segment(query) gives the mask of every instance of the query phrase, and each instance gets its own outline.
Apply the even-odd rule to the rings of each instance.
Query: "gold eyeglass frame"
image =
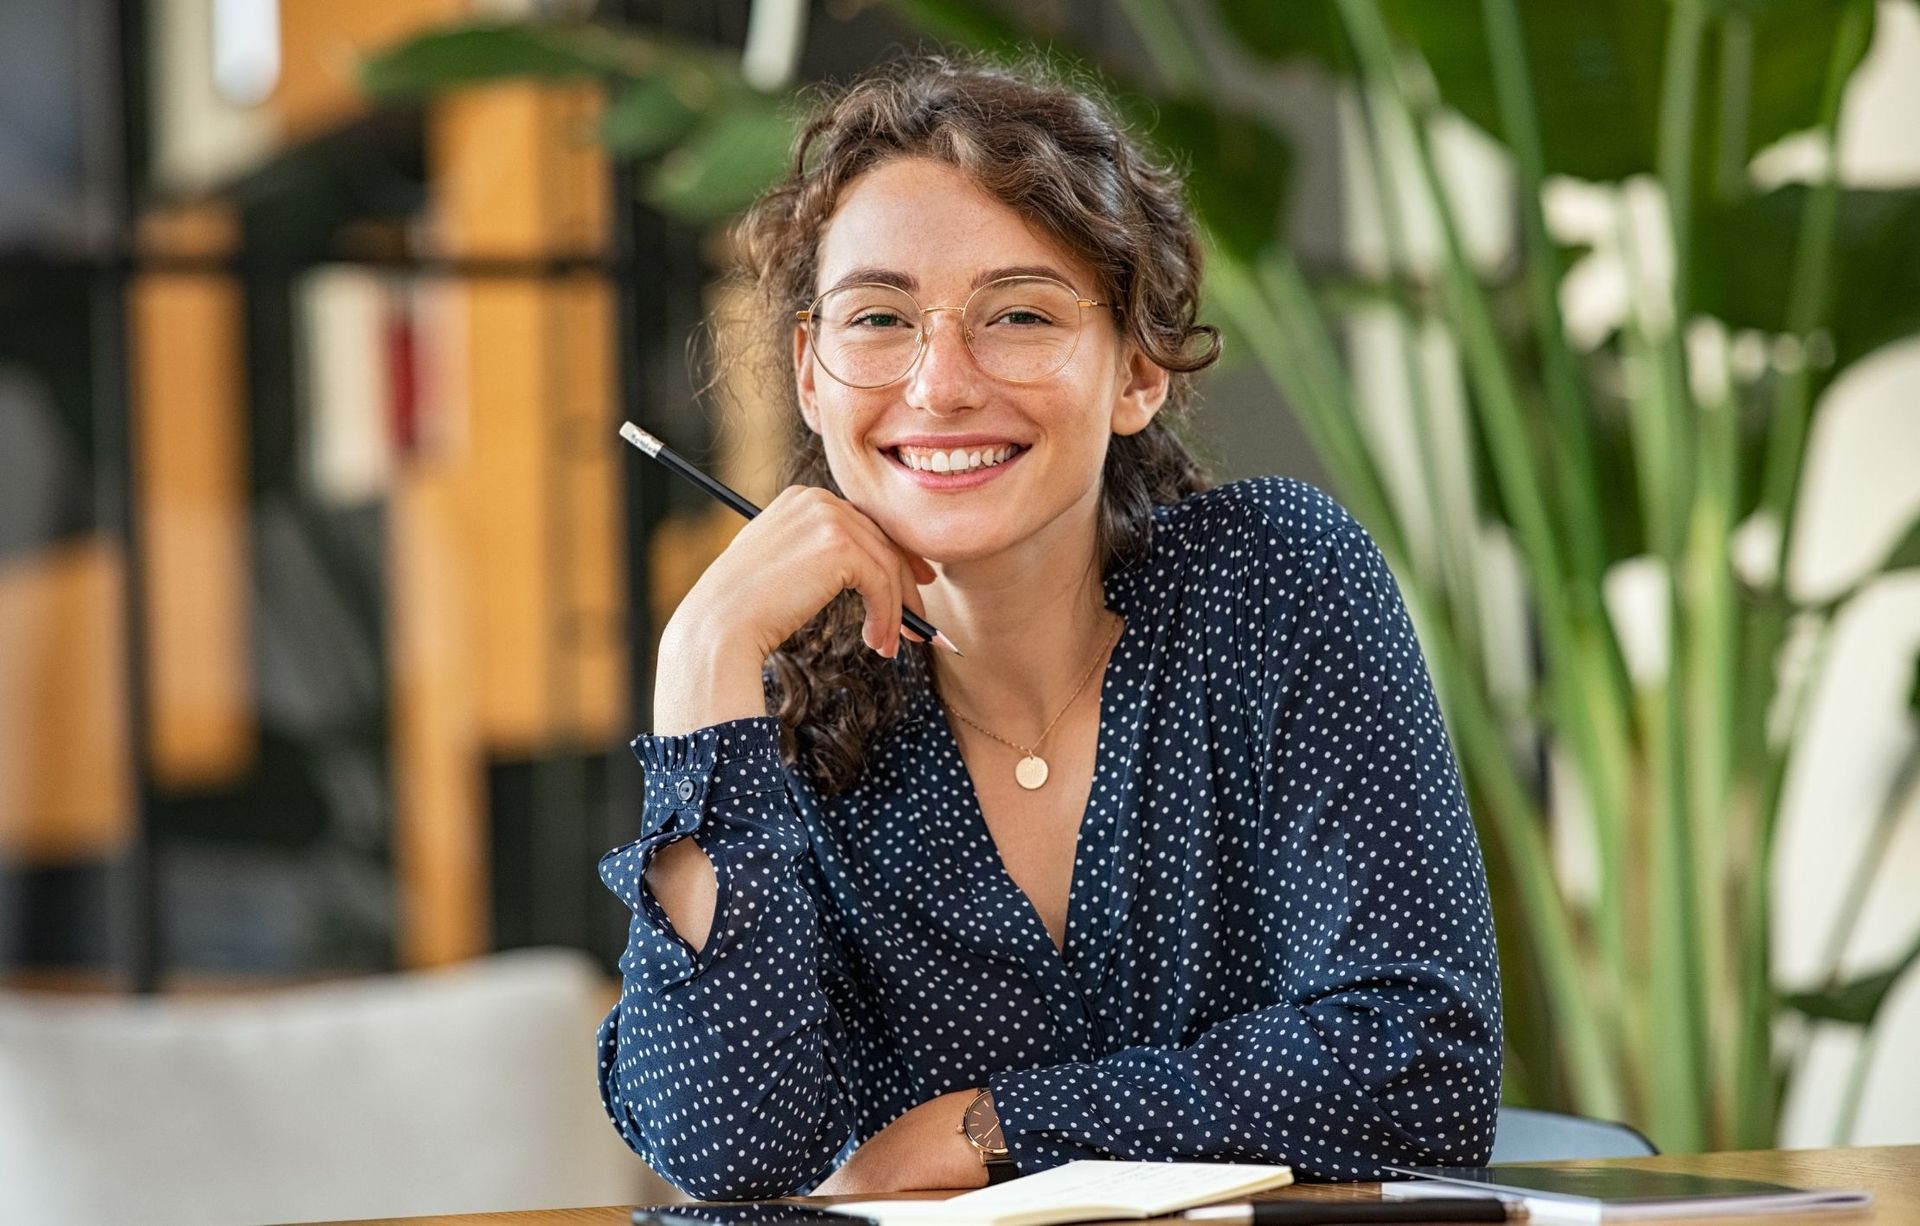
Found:
[[[908,377],[924,356],[930,342],[930,316],[943,310],[960,312],[963,344],[975,366],[991,378],[1019,385],[1041,382],[1056,375],[1070,363],[1085,325],[1085,309],[1091,307],[1114,307],[1111,303],[1086,298],[1070,285],[1056,278],[1029,274],[992,279],[975,288],[959,306],[922,306],[911,292],[898,285],[882,282],[855,282],[833,287],[819,295],[805,308],[795,312],[796,322],[808,326],[807,350],[821,370],[837,382],[858,390],[871,390],[892,385]],[[965,325],[966,311],[975,296],[991,287],[1012,281],[1040,281],[1053,283],[1071,294],[1080,312],[1072,342],[1058,366],[1045,374],[1026,379],[1014,379],[996,374],[983,365],[973,347],[973,331]],[[820,355],[812,340],[811,324],[821,301],[830,294],[862,287],[886,289],[905,295],[919,313],[918,340],[915,353],[899,375],[880,383],[870,384],[853,383],[834,372]]]

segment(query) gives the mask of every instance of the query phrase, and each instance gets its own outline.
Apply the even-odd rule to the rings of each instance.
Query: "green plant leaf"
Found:
[[[1116,98],[1131,124],[1165,156],[1185,166],[1188,199],[1202,223],[1224,250],[1238,258],[1250,259],[1281,235],[1291,176],[1293,149],[1286,137],[1261,120],[1194,100],[1172,100],[1155,104],[1135,94],[1117,93]]]
[[[1657,171],[1657,119],[1667,35],[1668,0],[1527,0],[1519,8],[1547,172],[1606,182]],[[1743,154],[1748,156],[1783,136],[1813,126],[1835,35],[1834,11],[1847,0],[1783,0],[1740,6],[1753,32]],[[1393,31],[1423,53],[1444,100],[1494,136],[1505,141],[1480,6],[1415,0],[1382,0]],[[1216,0],[1224,23],[1250,51],[1277,60],[1310,59],[1344,75],[1352,72],[1351,59],[1337,34],[1330,0],[1276,4],[1269,0]],[[1710,183],[1721,90],[1718,39],[1710,38],[1699,68],[1701,109],[1696,176]]]
[[[1043,40],[1049,39],[1052,32],[1035,29],[1005,16],[994,8],[974,0],[889,0],[889,6],[925,34],[937,40],[972,48],[996,57],[1027,57],[1037,53]]]
[[[1754,16],[1784,6],[1800,3],[1802,0],[1691,0],[1702,10],[1712,16]],[[1676,0],[1666,0],[1670,6]]]
[[[1215,0],[1223,25],[1247,51],[1274,61],[1309,60],[1343,71],[1351,71],[1352,63],[1331,0],[1303,0],[1287,3],[1273,3],[1269,0]],[[1464,19],[1466,5],[1451,6]],[[1397,9],[1389,4],[1389,19],[1397,15]]]
[[[1902,977],[1920,958],[1920,936],[1888,967],[1825,991],[1783,994],[1782,1004],[1810,1018],[1868,1027],[1874,1023],[1887,998]]]
[[[736,98],[732,104],[702,117],[685,140],[663,157],[642,191],[649,204],[682,221],[702,225],[724,220],[745,207],[785,171],[797,123],[769,97],[751,94]]]
[[[604,78],[643,79],[666,73],[724,74],[732,71],[729,59],[710,49],[592,23],[570,22],[486,23],[441,26],[388,47],[360,62],[360,85],[371,96],[381,99],[422,98],[453,86],[520,77],[551,79]]]
[[[1840,190],[1837,205],[1831,335],[1833,361],[1826,378],[1882,346],[1920,331],[1920,249],[1920,188]],[[1803,214],[1812,189],[1795,183],[1736,202],[1703,208],[1696,228],[1693,295],[1694,307],[1735,327],[1780,332],[1788,330],[1794,263]]]
[[[676,218],[700,225],[722,220],[745,206],[784,170],[795,124],[780,111],[778,98],[753,91],[741,80],[731,56],[709,48],[585,22],[534,22],[508,25],[490,23],[445,27],[411,38],[364,61],[361,73],[363,85],[374,96],[387,99],[416,98],[465,85],[504,79],[596,79],[608,82],[614,94],[601,120],[600,139],[613,152],[632,157],[660,159],[642,190],[649,203]]]
[[[1880,569],[1883,572],[1916,567],[1920,567],[1920,520],[1916,520],[1906,531],[1889,553]]]
[[[359,72],[361,88],[376,99],[422,98],[454,85],[528,76],[550,79],[603,76],[604,68],[549,40],[534,27],[487,25],[434,30],[389,47],[362,61]]]
[[[1743,161],[1785,136],[1814,127],[1818,121],[1821,98],[1842,25],[1840,12],[1851,0],[1786,0],[1766,5],[1752,14],[1753,49],[1748,81],[1748,118]],[[1703,159],[1715,142],[1703,134],[1714,132],[1721,121],[1722,66],[1719,61],[1720,39],[1712,36],[1701,70],[1709,75],[1702,92]],[[1850,75],[1860,63],[1872,38],[1871,27],[1846,69]]]
[[[710,85],[706,97],[687,98],[682,90],[662,76],[634,81],[619,89],[604,113],[600,126],[601,141],[611,152],[631,157],[650,157],[667,150],[690,132],[699,119],[702,106],[712,105]]]
[[[1519,6],[1547,170],[1595,180],[1611,180],[1654,169],[1655,131],[1665,30],[1664,0],[1531,0]],[[1381,7],[1396,35],[1415,46],[1429,65],[1444,100],[1491,133],[1502,135],[1485,30],[1479,4],[1432,4],[1414,0],[1385,0]],[[1219,0],[1224,22],[1254,51],[1282,59],[1306,57],[1344,75],[1354,71],[1329,0],[1277,5],[1267,0]]]

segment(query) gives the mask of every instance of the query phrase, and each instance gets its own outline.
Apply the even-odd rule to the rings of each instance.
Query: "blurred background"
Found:
[[[0,4],[0,984],[0,1159],[0,1218],[260,1221],[666,1198],[598,1114],[590,1030],[615,997],[626,913],[593,875],[596,858],[635,834],[643,780],[625,742],[647,726],[655,634],[739,522],[617,441],[630,418],[757,501],[772,497],[789,420],[778,391],[738,370],[708,386],[711,334],[739,324],[725,222],[780,172],[808,85],[931,48],[1050,62],[1106,89],[1143,140],[1184,167],[1210,249],[1208,316],[1228,337],[1187,434],[1218,480],[1283,473],[1334,492],[1381,542],[1417,618],[1489,859],[1507,984],[1509,1101],[1633,1122],[1668,1150],[1920,1141],[1920,602],[1920,8],[1903,0],[1493,0],[1484,3],[883,0],[3,0]]]

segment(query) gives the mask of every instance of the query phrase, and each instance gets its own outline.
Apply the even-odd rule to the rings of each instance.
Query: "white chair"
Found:
[[[1491,1162],[1568,1161],[1588,1159],[1651,1156],[1659,1152],[1649,1139],[1629,1125],[1536,1109],[1502,1106],[1499,1110]]]
[[[261,1223],[684,1200],[621,1143],[597,1100],[593,1029],[612,1000],[612,988],[584,954],[547,950],[503,954],[451,969],[219,998],[84,998],[34,993],[0,993],[0,1222],[59,1226],[66,1223]]]

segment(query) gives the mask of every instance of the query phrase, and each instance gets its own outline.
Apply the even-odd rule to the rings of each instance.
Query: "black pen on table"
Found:
[[[721,482],[711,477],[675,453],[656,437],[631,422],[624,422],[618,432],[627,441],[647,455],[695,484],[748,519],[756,518],[761,509]],[[950,639],[911,609],[902,608],[902,622],[926,640],[946,648],[958,656],[964,654]]]
[[[1333,1226],[1345,1223],[1416,1223],[1503,1222],[1527,1218],[1525,1207],[1508,1205],[1495,1197],[1436,1197],[1401,1201],[1332,1201],[1282,1200],[1216,1205],[1186,1211],[1178,1216],[1185,1219],[1251,1226]]]

